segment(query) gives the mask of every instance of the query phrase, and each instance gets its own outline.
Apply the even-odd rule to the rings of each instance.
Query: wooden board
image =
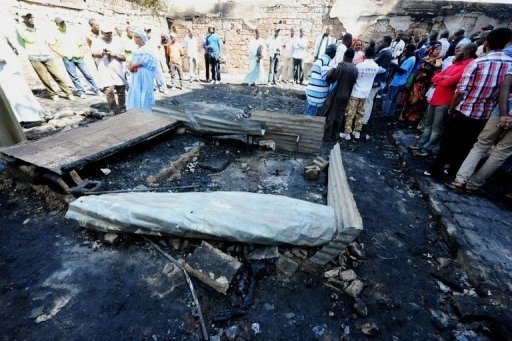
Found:
[[[177,126],[179,122],[174,119],[164,115],[143,112],[138,110],[131,110],[125,113],[92,123],[86,126],[60,133],[38,140],[28,142],[5,148],[0,149],[0,153],[12,158],[43,168],[47,169],[60,175],[78,167],[100,159],[115,152],[132,146],[143,141],[156,136]]]

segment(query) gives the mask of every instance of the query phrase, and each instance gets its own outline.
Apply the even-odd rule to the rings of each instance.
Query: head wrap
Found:
[[[133,35],[139,37],[145,43],[147,42],[149,38],[148,37],[146,33],[145,33],[143,29],[137,28],[133,30]]]

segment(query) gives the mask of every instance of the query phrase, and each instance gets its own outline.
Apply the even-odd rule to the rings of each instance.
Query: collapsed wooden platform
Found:
[[[92,123],[86,126],[60,133],[35,141],[31,141],[0,149],[0,157],[8,166],[19,165],[28,166],[31,170],[30,178],[44,174],[59,178],[80,167],[155,137],[176,127],[181,123],[169,116],[143,112],[139,110],[131,110],[125,113]]]

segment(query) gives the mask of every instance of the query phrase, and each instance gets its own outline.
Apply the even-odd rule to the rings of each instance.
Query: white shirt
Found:
[[[289,37],[286,38],[285,47],[285,56],[289,58],[293,57],[293,49],[294,37],[287,36]]]
[[[111,86],[121,86],[126,84],[124,61],[123,63],[117,59],[105,55],[96,59],[99,79],[96,80],[100,88]],[[112,55],[124,55],[124,49],[119,40],[114,39],[109,43],[102,38],[98,39],[94,40],[91,46],[91,52],[95,54],[102,54],[103,50],[106,49],[110,50]]]
[[[336,53],[334,58],[333,58],[329,64],[329,65],[331,68],[336,67],[339,63],[343,61],[343,58],[345,53],[347,49],[346,45],[342,43],[340,43],[337,47]]]
[[[372,59],[366,59],[362,62],[356,65],[358,72],[358,76],[355,84],[352,91],[351,96],[358,98],[367,98],[372,88],[375,77],[377,75],[379,68],[378,64]]]
[[[402,54],[404,50],[405,46],[405,42],[401,39],[399,41],[393,40],[390,46],[390,47],[392,51],[392,63],[398,65],[398,60],[399,58]]]
[[[268,50],[270,57],[274,57],[275,54],[280,54],[281,49],[283,44],[282,45],[282,40],[280,36],[274,37],[276,36],[272,36],[267,40]]]
[[[441,48],[440,55],[443,59],[444,58],[450,46],[450,44],[446,38],[442,38],[438,41],[441,43]]]
[[[307,42],[306,38],[304,36],[302,37],[298,36],[294,38],[293,45],[293,52],[292,54],[293,58],[298,59],[304,59],[306,56],[305,49],[306,51]]]
[[[198,45],[197,38],[194,36],[190,37],[188,34],[184,39],[183,47],[188,58],[198,58]]]

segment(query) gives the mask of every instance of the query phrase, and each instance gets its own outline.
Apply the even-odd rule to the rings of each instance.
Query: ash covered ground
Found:
[[[342,142],[341,151],[349,182],[363,220],[364,230],[354,244],[323,268],[310,267],[305,260],[317,250],[280,246],[278,255],[257,260],[250,256],[269,249],[255,245],[209,241],[215,247],[241,261],[243,266],[226,296],[192,277],[210,338],[220,340],[327,340],[376,338],[389,340],[450,339],[484,340],[493,338],[493,326],[485,320],[463,320],[457,312],[454,298],[471,300],[476,294],[445,244],[423,197],[406,171],[389,132],[389,124],[374,118],[366,132],[369,137],[357,142]],[[2,172],[0,184],[0,211],[2,217],[0,247],[0,325],[2,339],[121,339],[198,340],[203,337],[197,310],[183,273],[141,236],[120,234],[112,244],[105,241],[103,233],[81,228],[77,223],[64,218],[67,206],[63,197],[42,184],[29,185]],[[101,191],[124,191],[144,188],[159,191],[244,191],[284,195],[317,203],[326,204],[327,177],[324,173],[317,182],[304,180],[303,170],[313,159],[312,155],[286,155],[262,150],[241,138],[200,136],[184,129],[179,129],[78,170],[82,178],[101,181]],[[227,105],[247,110],[257,109],[300,114],[305,106],[300,89],[253,87],[224,84],[213,86],[194,84],[184,91],[172,91],[171,95],[159,98],[160,104],[183,108],[193,101]],[[98,97],[84,101],[51,103],[42,99],[44,105],[55,117],[47,123],[27,131],[28,137],[34,139],[98,120],[108,110]],[[199,156],[187,164],[174,180],[148,185],[146,179],[202,142]],[[185,259],[202,240],[152,237],[153,242],[177,259]],[[353,270],[365,288],[354,298],[343,289],[354,279],[344,281],[338,274],[328,279],[326,271]],[[299,266],[295,269],[280,262],[279,258],[290,259]],[[320,155],[327,159],[332,145],[323,145]]]

